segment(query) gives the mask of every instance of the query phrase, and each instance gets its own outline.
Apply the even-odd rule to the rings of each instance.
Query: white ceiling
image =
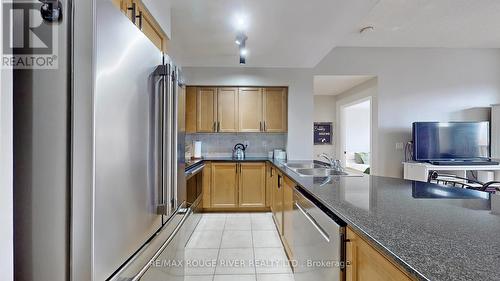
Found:
[[[370,75],[315,75],[314,78],[314,95],[337,95],[342,93],[371,79],[375,77]]]
[[[467,47],[500,48],[500,0],[331,0],[171,0],[172,29],[171,54],[184,66],[238,66],[238,49],[234,42],[236,32],[234,23],[237,14],[244,14],[248,20],[247,34],[249,38],[247,44],[249,51],[247,66],[262,67],[314,67],[334,46],[397,47]],[[375,29],[362,34],[358,33],[361,27],[373,25]]]
[[[381,0],[358,25],[354,26],[349,34],[338,45],[345,46],[410,47],[438,47],[461,48],[475,47],[482,48],[500,48],[500,0]],[[375,30],[359,34],[359,28],[370,25],[375,27]]]
[[[237,14],[244,14],[248,19],[247,33],[248,37],[247,45],[249,52],[246,66],[271,67],[314,67],[336,44],[338,39],[343,37],[368,13],[378,0],[360,0],[354,1],[336,0],[181,0],[174,0],[171,7],[172,23],[172,39],[170,48],[173,55],[183,66],[239,66],[238,50],[234,40],[236,33],[234,22]]]

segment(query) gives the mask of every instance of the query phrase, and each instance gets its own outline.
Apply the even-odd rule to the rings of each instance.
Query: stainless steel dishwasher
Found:
[[[295,263],[294,272],[295,281],[328,281],[345,280],[345,224],[332,213],[328,210],[322,210],[313,203],[314,199],[309,199],[300,191],[300,187],[294,187],[294,194],[293,217],[293,231],[294,235],[293,246],[294,259]]]

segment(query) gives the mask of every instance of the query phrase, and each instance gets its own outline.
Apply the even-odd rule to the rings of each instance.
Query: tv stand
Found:
[[[490,166],[499,165],[499,162],[488,160],[453,160],[449,161],[429,161],[427,162],[433,165],[444,166],[483,166],[487,165]]]
[[[428,178],[430,172],[435,171],[453,174],[463,178],[467,178],[467,171],[478,171],[478,177],[486,176],[487,172],[494,171],[494,179],[489,179],[483,180],[479,177],[479,181],[500,180],[500,164],[492,165],[434,165],[430,163],[422,162],[403,162],[404,170],[404,179],[418,181],[427,182]]]

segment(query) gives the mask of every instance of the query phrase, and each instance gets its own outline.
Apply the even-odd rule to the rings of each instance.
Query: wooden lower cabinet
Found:
[[[212,174],[211,163],[209,162],[205,162],[205,167],[203,168],[202,175],[202,207],[205,209],[211,208],[211,179]]]
[[[283,187],[282,189],[283,181],[283,177],[282,173],[278,172],[276,176],[276,178],[273,190],[273,198],[272,211],[277,228],[280,235],[281,237],[283,234]]]
[[[222,163],[212,162],[211,185],[211,208],[234,208],[238,207],[237,178],[237,163]]]
[[[294,206],[293,192],[295,184],[289,178],[285,176],[283,182],[283,232],[283,242],[284,246],[289,258],[293,256],[292,250],[293,242],[293,204]]]
[[[271,164],[266,162],[266,207],[269,207],[269,209],[272,205],[272,196],[274,177],[275,173],[276,173],[274,169],[276,169]]]
[[[238,187],[239,193],[239,207],[265,207],[266,199],[266,191],[265,187],[266,179],[266,174],[265,163],[239,163],[239,168],[238,175],[239,183]]]
[[[207,210],[228,209],[266,210],[266,163],[262,162],[246,162],[242,163],[228,162],[207,162],[203,171],[203,208]]]
[[[347,239],[346,258],[348,262],[346,273],[346,281],[362,281],[366,280],[375,281],[398,281],[413,280],[386,258],[363,239],[349,228],[347,228]]]

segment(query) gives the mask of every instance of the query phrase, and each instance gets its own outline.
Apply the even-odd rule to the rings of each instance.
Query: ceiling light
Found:
[[[240,56],[245,57],[248,55],[248,50],[245,48],[241,48],[240,51]]]
[[[245,15],[239,14],[240,15],[236,15],[235,20],[235,26],[236,30],[241,31],[247,30],[246,29],[248,25],[247,17]]]

